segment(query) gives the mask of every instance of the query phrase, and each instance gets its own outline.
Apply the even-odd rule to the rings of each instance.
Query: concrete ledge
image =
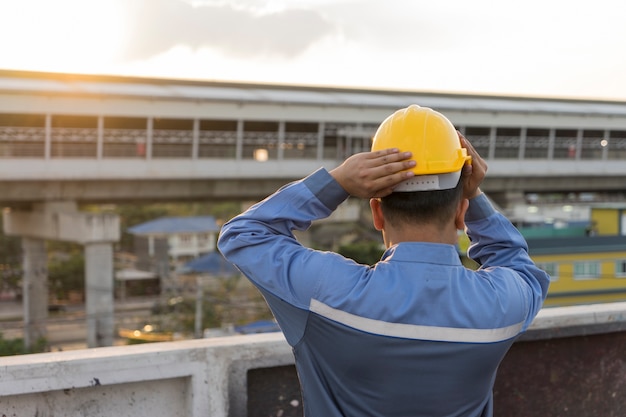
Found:
[[[565,337],[590,335],[595,334],[626,331],[626,302],[596,304],[573,306],[545,308],[541,310],[525,334],[520,337],[520,341],[558,338]]]
[[[129,415],[163,417],[178,416],[247,417],[275,415],[300,417],[303,413],[292,351],[280,333],[265,334],[60,352],[0,358],[2,373],[0,380],[0,408],[6,415],[69,415],[112,416]],[[502,364],[494,389],[496,414],[500,417],[527,415],[625,415],[626,399],[621,394],[626,386],[626,334],[623,330],[626,320],[626,302],[585,306],[551,308],[542,310],[530,329],[512,348]]]
[[[191,417],[202,416],[245,416],[245,406],[247,402],[246,375],[243,369],[250,367],[272,367],[283,363],[294,364],[291,350],[280,333],[268,334],[114,347],[7,357],[1,359],[2,375],[0,382],[0,409],[15,415],[61,415],[122,416],[131,415],[156,417],[181,416]],[[236,405],[233,410],[229,410],[232,403]]]

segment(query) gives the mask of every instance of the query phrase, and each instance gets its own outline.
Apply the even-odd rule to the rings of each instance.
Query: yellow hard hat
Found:
[[[450,121],[443,115],[429,108],[412,105],[406,108],[398,110],[382,122],[374,136],[371,150],[374,151],[397,147],[401,152],[408,151],[412,152],[412,159],[416,160],[416,165],[412,170],[415,176],[397,186],[393,191],[415,191],[440,190],[454,188],[458,182],[464,165],[471,162],[471,157],[467,155],[467,150],[461,146],[460,140],[456,130]]]

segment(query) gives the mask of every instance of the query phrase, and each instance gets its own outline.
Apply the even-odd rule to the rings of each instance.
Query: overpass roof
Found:
[[[415,103],[441,110],[484,111],[566,114],[626,115],[626,102],[611,101],[486,95],[345,88],[335,88],[315,86],[299,86],[165,79],[155,79],[131,77],[83,75],[29,72],[0,70],[0,93],[84,96],[97,96],[146,98],[166,100],[266,103],[294,105],[347,106],[383,108],[397,108]]]

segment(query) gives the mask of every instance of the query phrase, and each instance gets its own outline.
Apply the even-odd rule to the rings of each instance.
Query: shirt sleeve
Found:
[[[468,256],[480,265],[479,271],[491,272],[503,268],[513,272],[513,276],[517,278],[527,299],[528,309],[524,330],[528,327],[542,306],[547,294],[550,280],[548,274],[536,266],[528,254],[528,248],[525,239],[506,217],[495,210],[485,195],[482,194],[470,200],[470,205],[465,217],[466,231],[471,243],[468,250]],[[511,274],[501,274],[501,276],[511,276]]]
[[[313,250],[302,246],[293,235],[293,230],[307,230],[313,220],[324,218],[331,214],[349,195],[325,169],[320,169],[304,179],[287,185],[269,197],[228,222],[223,227],[217,244],[222,254],[263,291],[301,309],[308,309],[320,277],[329,261],[336,262],[342,261],[334,254]]]

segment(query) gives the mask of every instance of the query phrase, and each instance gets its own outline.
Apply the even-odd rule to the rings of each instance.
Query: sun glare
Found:
[[[14,1],[9,11],[0,20],[0,35],[4,39],[11,39],[13,42],[4,42],[0,49],[6,60],[21,69],[49,71],[99,73],[103,72],[118,59],[118,54],[127,33],[123,11],[122,2],[112,0],[108,1],[64,0],[49,1],[44,0]]]

